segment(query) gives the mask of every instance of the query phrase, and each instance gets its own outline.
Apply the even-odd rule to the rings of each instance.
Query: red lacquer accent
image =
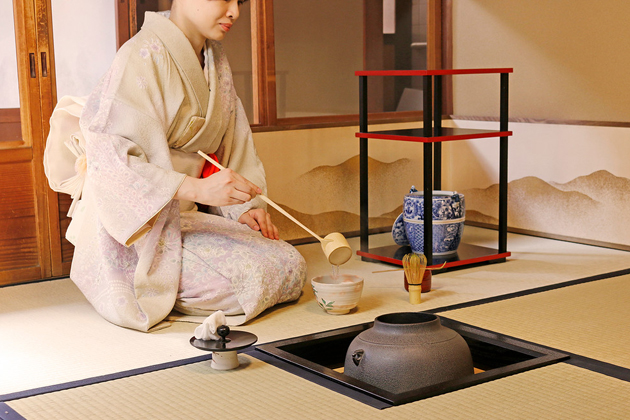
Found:
[[[497,137],[503,137],[512,136],[512,131],[508,131],[502,132],[498,131],[494,132],[487,132],[481,132],[477,134],[468,134],[433,137],[420,137],[372,133],[356,133],[354,137],[363,138],[389,140],[407,141],[429,143],[448,141],[468,139],[473,139]]]
[[[447,264],[442,268],[442,264],[428,266],[428,268],[436,269],[454,267],[502,259],[511,256],[511,252],[506,252],[504,253],[489,255],[445,263]],[[360,256],[392,264],[402,266],[402,261],[397,259],[367,252],[363,252],[359,250],[355,253]]]
[[[373,70],[356,71],[355,76],[421,76],[444,75],[473,74],[485,74],[508,73],[512,73],[514,68],[480,68],[478,69],[452,69],[430,70]]]

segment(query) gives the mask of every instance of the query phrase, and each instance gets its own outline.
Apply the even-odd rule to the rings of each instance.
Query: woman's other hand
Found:
[[[262,193],[261,189],[251,182],[237,173],[230,169],[225,169],[206,178],[200,179],[190,177],[186,177],[174,197],[176,199],[191,201],[216,207],[239,204],[242,204],[252,199],[258,194]]]
[[[240,216],[238,221],[249,226],[253,230],[260,231],[265,238],[277,240],[279,239],[279,233],[277,227],[271,222],[271,218],[269,213],[262,209],[251,209]]]

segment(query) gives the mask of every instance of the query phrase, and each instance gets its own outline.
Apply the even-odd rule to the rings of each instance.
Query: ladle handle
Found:
[[[325,240],[304,225],[283,209],[269,198],[262,194],[258,194],[259,197],[277,210],[295,223],[321,242]],[[209,156],[199,150],[198,153],[199,154],[212,164],[221,170],[225,169],[225,168]]]
[[[278,211],[284,215],[306,231],[321,242],[325,241],[325,239],[321,237],[312,231],[296,219],[274,202],[263,194],[257,195],[263,200],[273,207]]]
[[[200,150],[199,149],[197,153],[203,157],[212,164],[216,167],[221,170],[223,170],[226,168],[206,154]]]

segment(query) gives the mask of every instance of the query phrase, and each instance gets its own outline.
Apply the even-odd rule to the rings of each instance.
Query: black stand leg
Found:
[[[508,203],[508,137],[500,137],[499,174],[499,242],[498,240],[499,253],[503,253],[507,252],[507,225]],[[500,131],[508,131],[508,73],[501,73],[500,98]]]
[[[427,265],[432,265],[433,258],[432,253],[432,190],[433,190],[432,151],[433,147],[431,142],[425,142],[423,149],[423,161],[424,171],[423,169],[424,199],[423,205],[424,215],[424,251],[427,261]],[[423,76],[423,136],[428,138],[433,136],[432,123],[432,93],[431,76]]]
[[[360,138],[360,151],[359,153],[360,167],[360,250],[367,253],[369,249],[369,219],[368,196],[368,138]],[[359,95],[360,99],[359,108],[360,132],[365,133],[368,131],[367,88],[367,76],[359,76]]]
[[[433,95],[434,99],[433,122],[433,136],[438,137],[442,135],[442,76],[437,74],[434,78],[434,90]],[[442,160],[442,142],[435,142],[433,145],[433,153],[434,155],[433,160],[434,164],[433,177],[433,186],[435,190],[442,190],[442,180],[441,176],[442,172],[441,166]]]

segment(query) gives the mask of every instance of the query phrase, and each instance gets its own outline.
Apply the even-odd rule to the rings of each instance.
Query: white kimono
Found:
[[[240,319],[232,324],[249,320],[275,304],[298,299],[306,277],[305,262],[299,253],[287,243],[268,239],[235,220],[247,209],[264,205],[256,199],[242,205],[213,209],[218,215],[197,212],[194,204],[172,199],[187,174],[198,178],[205,162],[196,152],[215,153],[223,166],[233,169],[265,190],[264,169],[255,151],[250,128],[241,103],[234,90],[230,68],[219,43],[208,40],[205,50],[205,69],[201,68],[191,45],[183,33],[167,17],[148,12],[142,30],[120,49],[111,68],[87,100],[80,121],[80,128],[85,140],[87,170],[80,204],[74,212],[71,230],[78,233],[74,239],[75,249],[70,277],[102,316],[116,325],[145,331],[161,321],[175,308],[189,314],[209,314],[221,308],[228,315],[241,315]]]

